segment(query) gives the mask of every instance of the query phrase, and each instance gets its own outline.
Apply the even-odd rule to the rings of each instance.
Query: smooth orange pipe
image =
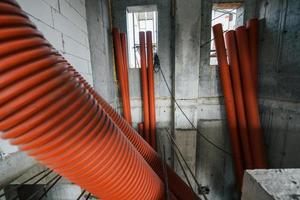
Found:
[[[127,123],[132,124],[132,121],[130,108],[128,99],[126,81],[124,75],[125,73],[124,68],[124,60],[122,50],[121,40],[119,31],[117,28],[113,28],[113,39],[114,43],[115,57],[118,74],[118,76],[120,88],[122,102],[123,112],[124,118],[129,122]]]
[[[240,77],[240,73],[238,57],[237,50],[235,34],[233,30],[229,31],[225,34],[227,51],[230,68],[231,77],[233,89],[234,98],[235,102],[236,113],[238,124],[240,137],[243,151],[243,156],[245,163],[246,170],[247,169],[251,169],[253,168],[253,164],[250,145],[249,138],[246,116],[245,112],[243,94],[242,90],[242,86]]]
[[[243,26],[236,28],[236,36],[237,40],[238,52],[240,64],[241,80],[242,80],[243,92],[245,103],[245,107],[248,126],[250,138],[250,142],[252,151],[253,159],[255,168],[267,168],[267,164],[265,148],[263,142],[263,135],[260,121],[258,103],[256,92],[253,82],[251,70],[251,64],[247,33],[246,28]]]
[[[221,83],[224,96],[224,102],[226,111],[228,126],[230,134],[231,144],[232,151],[236,178],[236,182],[240,190],[242,184],[243,174],[244,169],[242,155],[241,151],[242,151],[239,139],[239,136],[237,120],[235,108],[234,95],[233,97],[232,85],[229,68],[227,61],[227,58],[223,34],[222,24],[217,24],[213,26],[214,39],[215,43],[217,56],[219,67]]]
[[[149,98],[148,85],[147,66],[146,54],[145,43],[145,32],[139,32],[140,50],[140,56],[141,72],[141,76],[142,94],[142,98],[144,123],[144,131],[145,139],[150,145],[151,143],[150,129],[149,118]]]
[[[144,132],[143,128],[144,130],[144,126],[143,122],[139,122],[141,123],[138,123],[137,128],[138,128],[138,132],[143,138],[144,136]]]
[[[247,31],[249,44],[250,51],[251,65],[251,71],[254,87],[257,94],[258,84],[258,51],[259,33],[259,22],[257,18],[255,18],[247,21],[246,24]]]
[[[152,168],[159,176],[162,181],[166,179],[164,172],[163,166],[164,166],[163,162],[158,155],[153,149],[128,123],[100,96],[96,93],[82,77],[77,73],[80,80],[85,86],[94,96],[103,109],[110,117],[117,126],[125,135],[140,153]],[[167,172],[167,176],[169,188],[171,192],[170,197],[175,197],[179,200],[186,200],[184,199],[195,200],[200,198],[196,195],[193,191],[166,163]]]
[[[123,70],[124,74],[123,75],[125,84],[126,92],[126,98],[128,103],[127,106],[129,107],[126,109],[130,111],[130,118],[132,118],[131,113],[130,93],[129,85],[128,70],[128,63],[127,46],[127,41],[125,32],[120,34],[121,40],[122,51],[123,59]],[[132,125],[132,121],[130,124]]]
[[[13,55],[23,55],[32,50],[38,35],[34,36],[35,28],[31,26],[32,32],[27,31],[15,38],[8,35],[0,42],[3,47],[7,43],[22,41],[26,38],[30,38],[31,42],[22,43],[22,49],[14,47],[1,51],[0,60],[0,75],[3,85],[0,90],[0,116],[1,120],[0,130],[2,138],[9,139],[29,154],[61,175],[102,199],[163,199],[164,193],[164,186],[160,179],[105,112],[95,98],[80,80],[72,67],[58,54],[49,46],[35,46],[34,48],[43,50],[44,59],[35,54],[27,58],[26,63],[19,60],[17,65],[11,64],[16,62]],[[15,1],[0,1],[0,18],[5,18],[12,22],[11,18],[23,17],[24,24],[18,22],[17,27],[28,28],[29,20],[15,4]],[[0,22],[0,30],[15,27],[14,23],[5,26]],[[10,65],[9,69],[3,64],[3,60]],[[20,71],[27,76],[19,75]]]
[[[156,133],[156,117],[155,102],[155,98],[154,79],[154,73],[153,56],[152,37],[152,33],[151,31],[147,31],[146,33],[147,49],[147,53],[148,73],[148,78],[149,98],[149,116],[150,124],[151,146],[156,150],[157,150]]]

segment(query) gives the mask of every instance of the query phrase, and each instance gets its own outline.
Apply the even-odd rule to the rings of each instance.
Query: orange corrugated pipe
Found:
[[[151,31],[147,31],[146,33],[147,47],[147,51],[148,71],[148,77],[149,97],[149,113],[150,125],[151,145],[155,150],[157,149],[156,138],[156,121],[155,104],[155,100],[154,81],[154,73],[153,56],[152,37],[152,33]]]
[[[231,78],[232,82],[234,98],[235,101],[236,113],[238,124],[240,137],[243,151],[243,156],[245,163],[246,170],[247,169],[251,169],[253,168],[253,164],[250,145],[249,138],[246,116],[245,112],[243,95],[240,74],[239,64],[237,52],[236,40],[234,31],[230,30],[232,31],[228,31],[225,35],[226,40],[227,54],[230,67]]]
[[[142,103],[143,107],[144,127],[144,133],[145,139],[150,145],[151,143],[151,137],[149,131],[150,131],[149,120],[149,98],[148,87],[147,68],[146,52],[145,45],[145,32],[139,32],[140,50],[140,57],[141,71],[141,75],[142,95]]]
[[[141,123],[138,123],[137,128],[138,128],[138,132],[143,138],[144,136],[144,132],[143,128],[144,130],[144,126],[143,122],[139,122]]]
[[[135,147],[137,150],[144,158],[152,168],[159,176],[162,181],[166,179],[163,168],[163,163],[156,152],[153,149],[133,128],[133,127],[128,124],[128,122],[123,119],[107,102],[92,89],[81,76],[77,72],[77,75],[84,84],[87,89],[92,93],[105,112],[106,112],[121,131],[129,140]],[[194,200],[199,199],[192,189],[188,187],[186,183],[168,166],[166,166],[167,170],[167,177],[169,188],[171,192],[170,198],[173,194],[178,200],[186,200],[184,199]]]
[[[126,35],[125,33],[121,33],[120,35],[121,39],[122,52],[123,58],[123,69],[124,73],[123,75],[126,88],[126,97],[128,104],[127,103],[128,108],[127,108],[129,111],[131,124],[130,122],[131,126],[132,124],[131,110],[130,97],[129,81],[128,74],[128,65],[127,48],[127,44]]]
[[[267,168],[267,164],[265,148],[263,142],[263,135],[260,122],[258,103],[255,87],[253,83],[252,75],[251,70],[251,64],[249,48],[246,28],[243,26],[236,28],[236,33],[238,52],[240,64],[241,80],[242,80],[243,92],[245,104],[246,115],[248,126],[250,138],[250,143],[252,151],[253,159],[255,168]]]
[[[235,169],[236,181],[239,188],[241,188],[243,176],[243,172],[244,170],[240,144],[239,137],[237,119],[236,115],[234,98],[232,88],[232,84],[230,76],[229,66],[228,66],[224,40],[223,33],[222,24],[217,24],[213,26],[214,39],[215,43],[217,56],[219,67],[221,83],[224,96],[224,100],[227,118],[228,126],[230,134],[232,152],[233,154],[233,158]]]
[[[12,144],[18,145],[20,149],[24,151],[61,175],[84,188],[102,199],[163,199],[164,187],[160,179],[137,151],[101,107],[95,98],[79,79],[73,69],[52,47],[42,36],[14,1],[0,1],[0,75],[1,79],[0,98],[0,126],[1,138],[10,139]]]
[[[120,34],[118,29],[117,28],[113,28],[113,36],[115,55],[116,63],[118,74],[119,83],[120,87],[121,97],[122,101],[123,111],[124,118],[130,123],[128,124],[132,124],[132,120],[131,116],[130,105],[128,98],[126,82],[125,73],[124,61],[122,49],[121,40]]]
[[[258,84],[258,51],[259,33],[259,22],[257,18],[252,18],[254,19],[251,19],[246,22],[246,26],[248,35],[249,46],[250,50],[251,66],[251,71],[254,87],[257,94]]]

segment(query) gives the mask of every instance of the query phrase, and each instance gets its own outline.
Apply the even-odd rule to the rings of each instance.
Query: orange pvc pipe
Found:
[[[265,148],[263,142],[263,135],[260,122],[259,111],[257,97],[253,82],[251,70],[251,64],[247,33],[246,28],[243,26],[236,28],[236,36],[237,40],[238,52],[240,64],[241,80],[242,80],[243,92],[245,103],[246,116],[247,118],[250,140],[254,164],[254,168],[267,168],[267,164]]]
[[[43,53],[43,57],[35,56],[26,57],[26,63],[19,59],[17,65],[11,64],[16,62],[13,55],[27,55],[24,53],[32,51],[38,36],[33,36],[36,31],[35,27],[30,27],[33,32],[27,31],[15,38],[0,41],[2,46],[13,41],[22,41],[30,35],[31,42],[22,43],[22,49],[15,47],[3,49],[0,56],[0,69],[7,68],[1,71],[0,75],[3,85],[0,89],[0,130],[2,138],[10,139],[12,144],[16,144],[30,155],[56,172],[102,199],[164,199],[164,187],[161,180],[132,145],[99,104],[92,93],[87,88],[67,62],[49,46],[35,46],[36,50],[40,48]],[[25,23],[17,26],[28,29],[29,19],[21,14],[19,7],[12,1],[5,0],[0,2],[0,18],[12,19],[16,17],[22,17]],[[9,29],[15,25],[5,26],[0,22],[0,30]],[[5,66],[3,60],[9,64],[9,69]],[[26,76],[18,73],[26,74]]]
[[[245,112],[243,95],[241,82],[240,75],[239,63],[238,58],[236,42],[235,33],[233,30],[229,31],[225,34],[227,50],[229,64],[230,66],[230,70],[233,89],[234,98],[235,102],[236,113],[238,124],[240,137],[243,151],[243,156],[245,163],[246,170],[247,169],[251,169],[253,168],[253,164],[250,145],[249,138],[246,116]]]
[[[241,147],[239,139],[238,127],[235,106],[234,98],[232,89],[232,85],[229,68],[227,61],[227,57],[225,47],[224,39],[223,35],[222,24],[217,24],[213,26],[214,39],[215,43],[217,56],[219,67],[221,83],[224,96],[224,102],[226,111],[228,126],[230,134],[231,144],[232,151],[236,178],[236,182],[240,190],[242,183],[244,167],[243,169],[243,163],[241,151]]]
[[[138,126],[138,133],[142,136],[140,137],[144,137],[144,126],[143,122],[139,122],[141,123],[138,123],[137,128]]]
[[[131,116],[131,112],[130,95],[129,83],[128,74],[128,65],[127,48],[127,44],[126,35],[125,33],[121,33],[120,35],[121,39],[122,52],[123,58],[123,67],[124,75],[123,75],[126,88],[126,97],[128,104],[128,108],[127,108],[130,112],[130,119],[132,118]],[[132,121],[130,124],[132,125]]]
[[[146,62],[147,62],[146,58],[145,39],[145,32],[139,32],[140,50],[141,72],[142,98],[144,123],[144,131],[145,139],[150,145],[151,143],[151,137],[149,131],[150,131],[149,118],[149,100],[148,85],[147,66]]]
[[[113,28],[113,37],[115,54],[117,69],[121,95],[123,111],[124,118],[128,121],[129,124],[132,124],[131,113],[130,108],[130,104],[128,100],[127,89],[126,82],[124,74],[125,74],[124,68],[124,60],[122,50],[121,40],[119,31],[117,28]]]
[[[153,55],[152,38],[152,33],[151,31],[147,31],[146,33],[147,47],[147,51],[148,71],[148,77],[149,97],[149,116],[150,124],[151,146],[156,150],[157,150],[156,135],[156,123],[155,102],[154,75]]]
[[[105,112],[109,115],[112,120],[117,126],[125,135],[135,147],[137,150],[144,158],[152,168],[159,176],[161,180],[165,180],[165,176],[163,168],[163,163],[159,156],[143,138],[120,116],[102,97],[97,94],[81,76],[77,73],[80,80],[85,86],[94,96]],[[186,200],[184,199],[194,200],[199,199],[195,193],[187,185],[170,167],[166,165],[167,169],[168,182],[169,188],[171,192],[170,197],[175,197],[179,200]]]
[[[248,36],[250,50],[251,66],[251,71],[254,87],[257,94],[258,84],[258,51],[259,33],[259,22],[257,18],[253,18],[255,19],[251,19],[246,22],[246,25]]]

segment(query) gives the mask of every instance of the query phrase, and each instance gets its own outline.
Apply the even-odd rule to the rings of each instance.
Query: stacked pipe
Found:
[[[153,149],[157,150],[156,137],[156,122],[155,103],[154,80],[154,73],[153,56],[152,35],[152,31],[146,31],[146,41],[147,47],[145,44],[145,32],[139,32],[140,48],[141,70],[141,81],[143,108],[143,116],[144,120],[143,129],[145,140],[151,145]],[[146,52],[147,49],[147,54]]]
[[[257,77],[258,27],[258,19],[252,19],[247,22],[248,31],[245,26],[238,27],[235,31],[231,30],[226,32],[225,37],[226,41],[227,53],[226,51],[222,28],[222,24],[218,24],[213,27],[217,57],[220,70],[221,83],[223,91],[228,124],[230,133],[237,185],[241,187],[244,169],[263,168],[267,168],[266,154],[263,142],[263,137],[259,115],[257,95]]]
[[[117,28],[113,28],[113,37],[115,54],[115,58],[117,67],[117,71],[120,88],[121,97],[123,110],[123,114],[124,118],[128,121],[128,123],[132,125],[131,109],[130,102],[129,82],[128,81],[128,66],[127,53],[126,38],[126,34],[124,33],[120,33],[118,29]]]
[[[1,107],[0,114],[0,129],[2,138],[11,139],[12,144],[18,145],[23,150],[60,174],[104,199],[161,199],[163,194],[162,183],[151,169],[144,161],[144,158],[160,177],[165,179],[162,168],[162,162],[156,153],[112,107],[100,97],[68,63],[58,54],[36,29],[14,1],[5,0],[0,3],[0,38],[1,60],[0,64],[1,82],[0,103]],[[198,199],[193,192],[169,167],[167,173],[169,184],[174,198],[181,199]]]
[[[147,53],[148,73],[148,85],[149,91],[149,109],[150,129],[151,145],[155,150],[157,149],[156,138],[156,121],[155,104],[155,100],[154,81],[154,73],[153,54],[152,37],[152,33],[151,31],[147,31],[146,33],[147,47]]]
[[[150,145],[151,143],[150,129],[149,110],[149,100],[148,81],[147,64],[146,53],[145,36],[145,32],[139,32],[140,52],[140,57],[141,73],[141,77],[142,95],[143,115],[143,120],[144,120],[143,124],[144,124],[143,130],[146,142],[147,141]]]
[[[0,129],[2,139],[10,139],[11,143],[19,146],[19,148],[64,177],[86,189],[90,192],[103,199],[163,199],[164,189],[163,183],[101,106],[87,87],[78,77],[74,70],[51,46],[36,29],[26,15],[13,0],[1,0],[0,5],[0,77],[0,106]]]

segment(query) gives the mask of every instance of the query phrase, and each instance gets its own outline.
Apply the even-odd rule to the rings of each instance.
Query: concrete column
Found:
[[[196,128],[197,120],[197,106],[199,78],[200,52],[200,35],[201,1],[197,0],[192,0],[188,2],[181,0],[176,0],[175,27],[175,51],[174,86],[175,99],[178,103],[189,119],[194,125]],[[185,158],[193,171],[195,170],[196,146],[196,132],[177,106],[174,104],[174,126],[176,142],[183,153]],[[183,174],[179,164],[175,159],[174,167],[179,174]],[[182,180],[185,180],[184,176]]]

